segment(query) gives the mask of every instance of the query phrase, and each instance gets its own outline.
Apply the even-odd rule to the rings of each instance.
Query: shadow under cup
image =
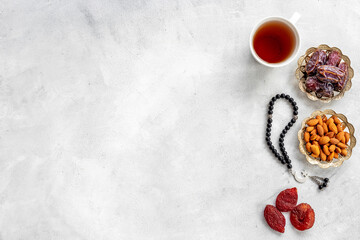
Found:
[[[297,31],[295,27],[289,22],[285,19],[277,18],[269,18],[260,23],[253,34],[251,41],[253,54],[256,59],[261,63],[268,66],[280,66],[284,65],[288,63],[295,57],[296,53],[299,48],[299,39]]]

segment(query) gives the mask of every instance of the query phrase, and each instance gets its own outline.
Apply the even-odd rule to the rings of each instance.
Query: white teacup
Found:
[[[263,65],[270,67],[279,67],[284,66],[290,63],[296,56],[297,55],[300,48],[300,39],[298,31],[295,25],[295,24],[301,16],[298,12],[294,13],[292,17],[288,20],[286,18],[280,17],[268,17],[263,19],[256,24],[251,33],[249,41],[250,41],[250,49],[252,54],[257,61]],[[264,24],[269,22],[273,22],[274,21],[278,21],[285,24],[290,28],[295,39],[295,43],[291,54],[287,58],[280,62],[274,63],[268,62],[261,58],[256,52],[254,48],[254,36],[259,28]]]

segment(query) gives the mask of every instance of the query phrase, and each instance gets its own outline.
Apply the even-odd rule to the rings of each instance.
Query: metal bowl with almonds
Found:
[[[316,47],[312,47],[307,50],[304,55],[301,56],[298,61],[298,66],[295,72],[295,76],[299,82],[299,87],[302,92],[305,93],[308,98],[314,101],[318,100],[325,103],[328,103],[333,100],[337,100],[341,99],[344,95],[346,91],[349,91],[352,85],[351,81],[354,75],[354,71],[351,66],[351,62],[348,56],[344,55],[340,49],[336,47],[330,47],[327,45],[323,44]],[[329,94],[320,94],[313,89],[307,88],[306,82],[307,78],[314,78],[316,82],[316,78],[319,74],[316,75],[316,69],[310,74],[307,68],[308,61],[312,61],[313,54],[318,51],[325,52],[326,54],[325,59],[330,57],[330,52],[337,52],[337,58],[339,61],[332,65],[337,65],[338,67],[341,65],[345,67],[347,71],[345,76],[346,80],[343,81],[343,86],[337,87],[336,82],[340,80],[332,78],[330,78],[334,76],[332,74],[329,78],[329,71],[325,71],[328,69],[323,69],[324,75],[326,76],[319,76],[326,80],[329,80],[329,82],[325,81],[319,81],[322,85],[330,86],[325,88],[331,89]],[[327,66],[329,60],[324,60],[326,61],[322,67]],[[340,71],[336,66],[329,66],[335,68]]]
[[[299,147],[300,152],[305,155],[306,159],[310,164],[317,165],[321,168],[338,167],[342,165],[344,161],[349,159],[351,157],[353,148],[356,144],[356,139],[354,135],[355,130],[353,126],[343,114],[339,114],[332,110],[328,109],[323,111],[316,111],[312,113],[310,117],[306,118],[302,122],[301,128],[298,133]]]

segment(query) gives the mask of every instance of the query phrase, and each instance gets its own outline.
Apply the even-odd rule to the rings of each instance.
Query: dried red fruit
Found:
[[[269,226],[273,229],[279,232],[284,233],[285,229],[286,220],[282,213],[275,207],[271,205],[267,205],[265,208],[264,212],[264,216]]]
[[[283,212],[287,212],[292,210],[292,209],[296,207],[297,202],[298,198],[297,190],[294,186],[294,188],[284,190],[278,194],[276,201],[276,208],[281,211]]]
[[[309,229],[313,226],[315,219],[315,215],[314,211],[309,204],[305,203],[301,203],[292,210],[290,214],[290,220],[293,226],[297,229],[301,231],[303,231]]]

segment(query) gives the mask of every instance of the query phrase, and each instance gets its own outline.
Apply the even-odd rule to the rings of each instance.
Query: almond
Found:
[[[339,140],[335,138],[330,138],[330,143],[335,145],[339,143]]]
[[[339,147],[343,149],[347,148],[348,147],[344,144],[340,142],[336,145]]]
[[[312,126],[308,127],[306,129],[307,132],[312,132],[310,131],[314,130],[314,127]]]
[[[329,130],[335,133],[336,135],[338,132],[338,130],[336,126],[333,122],[330,122],[329,126]]]
[[[344,144],[346,143],[345,139],[345,135],[340,141],[341,142]]]
[[[316,134],[315,135],[317,134],[317,130],[315,129],[311,131],[310,134],[312,135]]]
[[[338,158],[339,157],[338,153],[334,152],[334,158]]]
[[[322,123],[324,124],[322,125],[324,129],[324,133],[328,133],[328,125],[327,127],[326,123]]]
[[[323,151],[320,151],[320,158],[322,161],[326,161],[327,156],[326,155]]]
[[[336,147],[335,152],[337,153],[341,153],[341,149],[338,147]]]
[[[340,124],[341,122],[338,118],[337,116],[333,115],[332,117],[334,120],[335,125],[336,124]]]
[[[310,119],[307,123],[307,125],[312,126],[314,126],[318,124],[319,120],[317,119]]]
[[[313,153],[310,155],[314,158],[318,158],[319,156],[320,155],[316,155]]]
[[[342,149],[341,154],[341,155],[346,156],[347,156],[347,149]]]
[[[329,142],[330,140],[331,139],[327,136],[324,136],[319,139],[319,144],[322,145],[323,145]]]
[[[344,133],[345,139],[345,143],[349,143],[348,142],[350,138],[350,134],[347,132]]]
[[[345,135],[345,133],[343,132],[339,132],[336,136],[336,140],[337,138],[340,142],[342,139]]]
[[[331,133],[333,132],[329,132],[324,134],[325,136],[329,136],[331,139]]]
[[[314,155],[319,156],[320,152],[319,146],[313,145],[311,145],[311,150]]]
[[[337,128],[338,132],[342,132],[343,131],[343,127],[341,123],[339,123],[338,125],[337,123]]]
[[[317,140],[316,139],[318,135],[312,135],[310,138],[311,141]]]
[[[327,120],[328,120],[325,114],[322,118],[322,119],[325,124]]]
[[[332,152],[331,154],[327,156],[327,161],[332,161],[334,157],[334,154],[336,153]]]
[[[318,124],[317,127],[317,129],[316,129],[319,136],[324,136],[324,130],[322,126],[323,125]]]
[[[335,145],[331,145],[329,148],[329,150],[330,152],[334,152],[336,147]]]
[[[326,122],[326,123],[329,127],[330,123],[334,123],[334,122],[333,118],[329,118]]]
[[[318,124],[321,125],[323,124],[323,121],[320,115],[317,115],[316,118],[318,120]]]
[[[310,153],[311,153],[311,144],[309,141],[305,146],[307,151]]]
[[[335,134],[333,133],[335,132],[329,132],[325,135],[331,138],[333,138]]]
[[[310,135],[309,132],[305,132],[304,134],[304,138],[305,142],[307,142],[308,143],[310,139]]]
[[[323,151],[326,155],[330,155],[330,150],[329,152],[328,146],[324,145],[326,146],[323,146]]]
[[[318,141],[314,140],[313,142],[312,140],[312,144],[319,146],[319,145]]]

